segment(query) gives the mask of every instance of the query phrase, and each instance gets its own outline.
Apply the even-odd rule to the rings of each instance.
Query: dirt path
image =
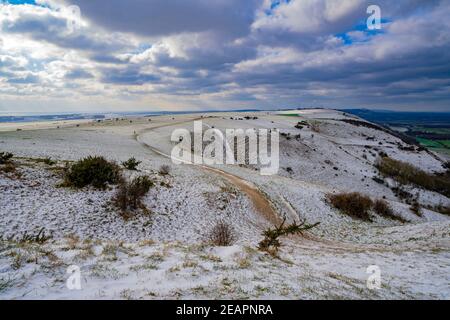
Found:
[[[268,198],[252,183],[235,175],[213,167],[202,164],[188,164],[198,167],[202,168],[202,169],[219,175],[228,181],[245,194],[251,201],[255,209],[264,219],[272,224],[277,224],[281,222],[281,219],[279,215]],[[151,131],[155,129],[193,121],[196,119],[191,120],[162,125],[142,130],[142,131],[134,135],[135,139],[143,146],[162,156],[171,159],[170,155],[168,155],[146,143],[141,138],[144,133]]]

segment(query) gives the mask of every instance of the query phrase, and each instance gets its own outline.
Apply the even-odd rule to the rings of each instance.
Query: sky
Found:
[[[446,0],[374,0],[165,0],[112,0],[104,1],[82,0],[0,0],[0,113],[47,112],[154,111],[269,109],[306,107],[382,109],[422,111],[450,111],[450,1]],[[369,30],[367,26],[367,6],[376,4],[381,10],[381,30]]]

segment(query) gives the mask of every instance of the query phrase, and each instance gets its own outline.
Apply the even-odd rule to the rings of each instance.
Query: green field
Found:
[[[416,138],[422,145],[430,149],[439,153],[444,153],[448,155],[450,155],[450,140],[432,140],[420,138]]]

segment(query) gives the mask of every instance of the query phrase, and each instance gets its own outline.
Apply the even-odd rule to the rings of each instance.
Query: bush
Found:
[[[235,241],[236,235],[235,237],[235,232],[232,226],[227,222],[223,220],[219,220],[213,227],[208,235],[208,238],[211,244],[215,246],[228,246],[232,245]]]
[[[56,161],[55,161],[50,158],[45,158],[44,160],[43,158],[43,163],[45,163],[47,165],[51,166],[56,164]]]
[[[434,206],[433,210],[440,213],[445,215],[449,215],[450,217],[450,206],[447,206],[439,205],[435,207]]]
[[[416,201],[415,200],[411,206],[410,205],[410,210],[415,214],[420,217],[424,216],[423,215],[422,210],[419,203]]]
[[[32,160],[38,163],[43,163],[47,165],[51,166],[56,164],[56,161],[52,160],[52,159],[48,157],[46,158],[42,158],[34,159]]]
[[[412,184],[428,190],[438,192],[450,198],[450,180],[448,176],[440,176],[428,173],[410,164],[384,156],[383,158],[379,159],[376,165],[377,169],[384,175],[392,178],[403,184]]]
[[[12,159],[13,155],[12,153],[6,152],[0,152],[0,164],[4,164],[8,163]]]
[[[112,162],[107,161],[104,157],[92,157],[90,156],[78,161],[69,168],[65,173],[63,186],[68,186],[80,188],[90,185],[99,189],[104,189],[108,183],[112,184],[116,184],[122,181],[121,171],[118,165]]]
[[[399,216],[395,215],[391,207],[385,200],[379,199],[374,202],[373,210],[379,215],[386,218],[399,221],[402,222],[406,222],[406,220]]]
[[[309,225],[304,222],[298,224],[295,222],[287,226],[285,224],[286,218],[284,218],[283,222],[278,226],[271,228],[266,229],[263,233],[264,239],[259,242],[258,249],[269,253],[273,255],[276,255],[281,245],[279,237],[289,235],[297,234],[301,234],[305,231],[313,228],[320,224],[320,223]]]
[[[369,212],[373,205],[373,201],[368,197],[359,193],[356,192],[352,193],[329,194],[328,197],[329,202],[336,208],[348,215],[352,217],[361,219],[365,221],[371,221],[370,217]]]
[[[154,184],[147,176],[141,176],[134,179],[130,182],[123,182],[121,183],[113,200],[114,204],[124,212],[128,210],[135,210],[139,208],[146,208],[142,203],[142,199],[147,193]]]
[[[170,172],[170,167],[167,165],[162,165],[159,170],[159,173],[162,175],[168,175]]]
[[[137,166],[142,162],[140,161],[138,161],[133,157],[124,162],[122,162],[122,164],[126,169],[131,170],[137,170]]]
[[[15,167],[14,163],[6,163],[6,164],[0,167],[0,172],[7,173],[15,173],[16,171],[16,165]]]
[[[321,131],[320,124],[321,123],[317,121],[313,121],[309,123],[309,124],[311,131],[318,133],[322,132]]]

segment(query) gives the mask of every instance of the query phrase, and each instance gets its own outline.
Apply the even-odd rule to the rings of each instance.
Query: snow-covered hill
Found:
[[[437,212],[436,207],[450,207],[450,198],[409,184],[400,187],[422,206],[420,217],[411,210],[410,200],[398,197],[399,182],[381,176],[374,164],[381,155],[407,162],[429,173],[443,173],[445,159],[431,152],[407,144],[383,129],[344,113],[331,110],[299,110],[290,112],[218,113],[141,118],[63,125],[59,127],[17,131],[0,132],[0,151],[13,152],[16,173],[0,172],[0,235],[3,239],[0,248],[0,298],[314,298],[450,298],[450,216]],[[175,128],[192,129],[192,121],[200,117],[205,126],[221,129],[240,128],[280,129],[280,169],[277,176],[261,176],[255,166],[224,165],[211,168],[189,165],[173,165],[164,155],[171,152],[170,135]],[[150,212],[125,220],[110,203],[116,187],[103,191],[88,189],[76,190],[58,187],[61,177],[59,167],[89,155],[102,155],[111,160],[123,161],[133,156],[142,162],[138,172],[126,172],[126,176],[147,175],[157,184],[143,199]],[[330,206],[326,199],[328,193],[357,191],[374,199],[385,199],[397,215],[409,222],[400,222],[382,217],[372,212],[372,223],[355,219]],[[255,249],[263,230],[282,217],[321,224],[303,237],[284,238],[279,260]],[[226,220],[234,227],[237,238],[234,247],[215,248],[205,244],[205,238],[214,223],[220,219]],[[82,291],[70,291],[65,287],[66,270],[69,265],[79,265],[83,278]],[[368,265],[378,265],[382,273],[382,289],[373,291],[366,287]],[[43,228],[53,237],[42,245],[17,242],[25,233],[35,234]],[[35,159],[48,157],[57,160],[57,165],[50,166]],[[170,164],[170,175],[162,175],[157,172],[162,164]],[[268,211],[261,207],[261,200],[273,207]]]

